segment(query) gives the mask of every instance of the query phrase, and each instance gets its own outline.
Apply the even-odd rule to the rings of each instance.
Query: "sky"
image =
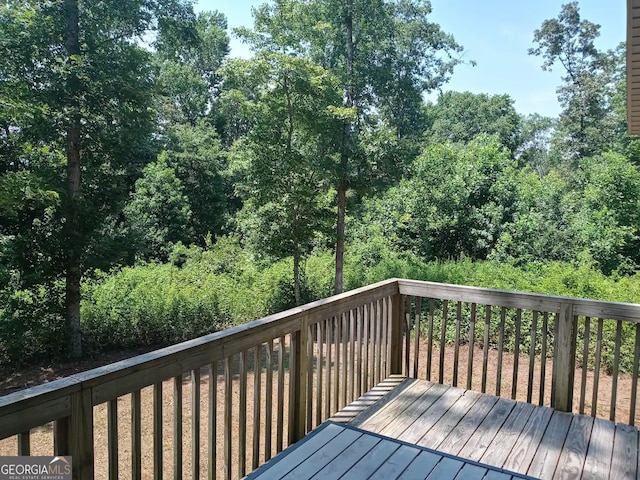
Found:
[[[442,87],[443,91],[470,91],[474,93],[509,94],[514,100],[517,111],[522,114],[538,113],[542,115],[557,116],[560,111],[556,90],[561,83],[562,69],[557,66],[551,73],[541,70],[542,58],[528,55],[527,51],[532,45],[533,33],[545,19],[556,18],[566,0],[431,0],[432,10],[430,21],[438,23],[444,31],[453,35],[457,42],[465,48],[464,60],[477,62],[475,67],[468,64],[458,66],[449,82]],[[613,49],[626,38],[626,2],[622,0],[580,0],[579,4],[581,17],[601,26],[601,34],[596,44],[602,50]],[[264,0],[196,0],[196,11],[218,10],[226,15],[230,29],[241,26],[252,26],[251,7],[263,4]],[[247,58],[251,55],[246,46],[231,35],[231,56]],[[426,98],[435,101],[438,95],[434,93]]]

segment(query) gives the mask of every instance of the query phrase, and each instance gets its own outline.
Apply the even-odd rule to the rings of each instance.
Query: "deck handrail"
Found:
[[[611,417],[615,418],[618,372],[624,323],[635,325],[635,336],[629,424],[634,424],[640,356],[640,305],[401,279],[390,279],[175,345],[0,397],[0,439],[18,435],[18,454],[29,454],[30,430],[54,421],[54,454],[74,457],[74,478],[94,478],[94,407],[107,403],[109,419],[109,478],[118,478],[118,441],[117,398],[132,393],[132,448],[140,448],[140,390],[153,385],[154,425],[154,471],[162,470],[162,382],[173,378],[178,400],[173,412],[180,418],[183,372],[192,372],[194,395],[200,395],[200,369],[209,368],[209,385],[217,384],[219,362],[225,366],[225,394],[230,394],[232,387],[231,359],[238,355],[240,363],[240,400],[246,400],[248,351],[253,350],[257,365],[262,351],[269,358],[267,372],[273,384],[272,358],[274,342],[278,342],[278,403],[285,394],[281,382],[287,368],[290,398],[286,429],[291,443],[386,376],[394,373],[417,377],[426,347],[426,379],[431,379],[435,348],[440,353],[438,382],[445,382],[445,349],[455,349],[452,384],[458,381],[461,346],[468,345],[467,384],[470,388],[476,376],[473,366],[477,336],[482,338],[482,393],[487,389],[490,335],[497,335],[498,368],[496,394],[500,395],[503,355],[508,351],[514,356],[512,398],[516,398],[520,349],[529,341],[529,372],[527,401],[533,402],[534,364],[540,365],[539,404],[546,404],[545,390],[547,355],[553,355],[549,406],[562,411],[574,411],[574,392],[579,386],[580,413],[584,413],[587,388],[586,368],[594,368],[593,399],[597,406],[599,373],[606,337],[602,329],[614,321]],[[225,439],[224,452],[226,477],[230,477],[232,469],[230,420],[232,408],[231,403],[225,404]],[[270,455],[271,437],[260,439],[260,430],[254,428],[253,463]],[[261,402],[271,406],[271,398],[261,399],[261,365],[255,369],[254,421],[260,419]],[[199,451],[199,405],[194,404],[194,452]],[[578,342],[582,341],[582,380],[575,383]],[[132,463],[132,477],[141,477],[139,451]],[[246,436],[246,406],[240,406],[241,436]],[[211,419],[209,447],[215,449],[215,418]],[[277,428],[285,429],[282,406],[279,402]],[[504,318],[513,318],[513,332],[506,332]],[[248,463],[248,453],[240,440],[239,455]],[[597,319],[597,334],[592,334],[591,318]],[[449,302],[455,302],[456,312],[449,317]],[[174,458],[174,469],[178,467],[182,446]],[[173,441],[181,443],[181,425]],[[237,473],[243,477],[246,465],[239,465]],[[210,413],[216,411],[210,399]],[[447,337],[455,330],[453,342]],[[193,464],[200,462],[197,452]],[[278,451],[283,439],[279,434]],[[215,468],[215,458],[208,468]]]

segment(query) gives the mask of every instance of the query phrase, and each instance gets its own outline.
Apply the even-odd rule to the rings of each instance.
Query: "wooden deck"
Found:
[[[333,418],[345,421],[358,428],[465,459],[542,479],[636,479],[640,470],[638,453],[639,433],[638,428],[581,415],[574,415],[494,396],[419,380],[408,379],[400,382],[396,379],[371,394],[371,400],[363,399],[355,402]]]

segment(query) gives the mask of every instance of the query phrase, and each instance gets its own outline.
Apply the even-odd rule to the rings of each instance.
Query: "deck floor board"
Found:
[[[639,479],[639,434],[636,428],[582,415],[575,415],[515,401],[421,380],[412,380],[422,386],[409,386],[369,420],[364,413],[357,426],[362,429],[426,447],[454,456],[537,478],[548,479],[582,478],[587,479],[604,478]],[[433,469],[427,478],[466,478],[467,474],[479,471],[469,466],[464,469],[453,461],[427,466]],[[405,471],[414,471],[419,463],[429,458],[418,455]],[[486,478],[512,478],[508,474],[492,471]]]

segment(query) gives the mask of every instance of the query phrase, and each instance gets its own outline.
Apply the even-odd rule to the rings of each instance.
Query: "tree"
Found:
[[[279,0],[273,5],[263,5],[255,11],[255,30],[240,32],[259,50],[269,45],[277,45],[283,53],[307,57],[333,74],[339,81],[342,92],[342,135],[334,146],[339,151],[328,171],[337,194],[335,291],[343,291],[343,264],[345,240],[345,219],[348,197],[356,200],[378,184],[392,182],[402,170],[392,139],[409,133],[412,119],[418,111],[422,93],[437,87],[447,80],[458,60],[454,55],[462,50],[454,39],[428,20],[431,9],[430,2],[418,0],[379,1],[365,0]],[[377,158],[367,155],[363,139],[371,135],[390,148],[374,151],[381,154]]]
[[[507,148],[515,155],[521,143],[520,135],[521,119],[515,109],[512,99],[507,95],[498,95],[476,94],[469,92],[455,92],[449,91],[440,95],[436,104],[429,104],[426,108],[426,113],[430,127],[426,134],[427,140],[434,143],[443,143],[447,141],[467,143],[479,134],[496,135],[503,146]]]
[[[76,357],[81,351],[80,308],[80,283],[84,271],[106,255],[91,242],[103,236],[101,230],[106,219],[115,222],[133,181],[150,156],[152,131],[151,90],[153,75],[149,51],[141,46],[147,33],[168,16],[189,17],[189,7],[180,0],[101,2],[87,2],[79,0],[58,0],[51,2],[16,1],[0,5],[0,45],[4,53],[0,62],[0,100],[8,113],[2,120],[4,131],[24,139],[26,147],[17,149],[12,141],[2,142],[12,150],[5,171],[31,172],[34,165],[29,160],[35,150],[54,160],[45,166],[46,173],[36,175],[42,179],[54,179],[42,188],[58,193],[61,202],[54,212],[48,211],[53,218],[50,244],[55,247],[47,254],[62,261],[59,269],[55,261],[47,274],[51,279],[63,272],[66,280],[65,313],[70,334],[70,353]]]
[[[615,139],[616,122],[610,104],[616,85],[616,55],[612,52],[600,52],[595,46],[594,41],[599,35],[599,25],[581,19],[577,1],[563,5],[558,19],[545,20],[540,28],[534,31],[534,41],[538,46],[529,50],[529,54],[544,58],[543,70],[550,70],[558,63],[564,68],[563,85],[557,89],[558,98],[563,109],[558,121],[556,139],[560,150],[566,158],[574,163],[580,159],[600,153],[611,148]]]
[[[244,179],[239,186],[246,201],[239,217],[246,236],[259,254],[273,255],[279,258],[292,256],[295,301],[297,305],[302,304],[301,287],[301,263],[314,247],[317,236],[326,232],[326,226],[331,215],[329,186],[323,177],[324,147],[331,138],[337,136],[340,124],[333,111],[340,104],[340,96],[335,79],[327,71],[307,60],[273,52],[262,52],[252,60],[230,62],[224,70],[232,84],[239,85],[238,76],[253,86],[245,91],[249,97],[244,97],[243,108],[252,126],[246,137],[235,144],[234,155],[242,170]],[[233,95],[244,96],[240,90]]]

